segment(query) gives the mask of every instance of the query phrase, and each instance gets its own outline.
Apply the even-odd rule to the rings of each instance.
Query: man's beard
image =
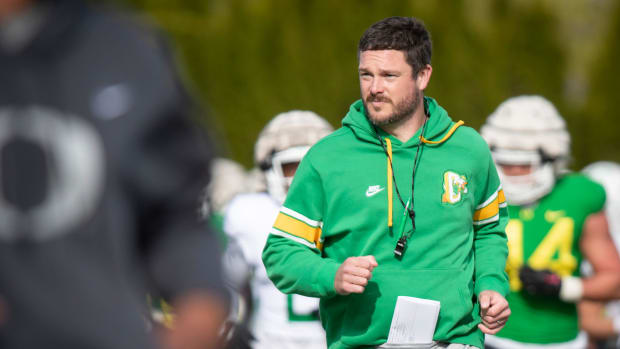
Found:
[[[394,106],[394,111],[388,118],[380,120],[373,117],[369,108],[368,104],[374,101],[390,102],[390,100],[380,95],[372,96],[374,95],[369,95],[365,101],[364,99],[364,105],[367,117],[372,124],[378,127],[401,123],[413,117],[415,111],[418,107],[421,101],[421,90],[416,87],[413,94],[406,97],[399,103]]]

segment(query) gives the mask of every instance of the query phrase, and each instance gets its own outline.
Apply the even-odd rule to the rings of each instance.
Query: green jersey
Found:
[[[551,193],[542,198],[535,206],[509,206],[509,221],[506,230],[508,236],[509,254],[506,268],[510,281],[510,292],[507,299],[512,312],[510,319],[504,328],[497,336],[511,339],[520,342],[544,344],[565,342],[574,340],[579,332],[576,305],[556,299],[530,297],[522,291],[522,285],[518,276],[519,270],[525,263],[536,269],[549,269],[561,276],[579,276],[579,267],[582,257],[579,248],[579,243],[584,223],[588,216],[603,209],[605,198],[604,188],[579,174],[570,174],[559,179]]]

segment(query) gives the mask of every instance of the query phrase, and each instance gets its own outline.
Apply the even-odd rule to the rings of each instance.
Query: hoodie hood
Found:
[[[398,139],[379,128],[375,128],[367,118],[365,109],[361,99],[352,104],[349,111],[343,120],[343,127],[349,127],[358,139],[371,143],[379,145],[384,148],[387,158],[387,184],[388,228],[393,227],[393,202],[392,198],[394,175],[393,177],[392,154],[393,147],[400,147],[405,148],[416,147],[420,144],[435,145],[441,144],[450,138],[457,128],[465,123],[461,121],[454,123],[445,110],[431,97],[424,97],[424,107],[429,117],[426,122],[426,126],[420,127],[413,137],[403,143]],[[418,157],[416,152],[415,161],[417,162]]]
[[[438,104],[434,98],[424,96],[424,106],[428,113],[429,117],[424,134],[425,135],[421,135],[422,129],[421,127],[413,137],[404,143],[380,129],[376,128],[377,131],[382,138],[389,138],[393,145],[407,147],[417,146],[421,140],[428,144],[433,144],[440,143],[448,138],[456,128],[464,123],[460,122],[455,124],[448,115],[447,111]],[[357,138],[375,144],[380,145],[375,129],[367,117],[365,107],[361,99],[353,103],[350,107],[349,111],[343,120],[342,125],[351,129]],[[423,136],[422,140],[420,136]]]

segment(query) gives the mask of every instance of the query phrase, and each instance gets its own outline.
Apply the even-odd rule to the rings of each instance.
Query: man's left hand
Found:
[[[481,331],[486,334],[495,334],[503,328],[511,313],[507,300],[502,295],[495,291],[485,290],[480,293],[478,298],[480,305],[480,313],[482,321],[478,326]]]

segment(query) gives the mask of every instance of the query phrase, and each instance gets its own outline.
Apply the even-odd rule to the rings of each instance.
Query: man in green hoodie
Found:
[[[444,109],[433,99],[422,95],[432,74],[430,35],[422,23],[415,18],[391,17],[374,24],[362,35],[358,50],[361,99],[352,104],[341,128],[320,141],[307,153],[298,170],[263,251],[263,260],[270,278],[282,292],[321,297],[320,312],[329,348],[386,347],[406,343],[393,340],[390,329],[398,296],[406,296],[438,301],[440,309],[437,319],[422,319],[434,326],[432,348],[483,348],[484,333],[495,334],[501,329],[511,312],[505,299],[508,288],[505,266],[507,254],[507,242],[504,230],[507,220],[506,204],[497,173],[485,141],[472,129],[453,122]],[[419,342],[415,332],[410,343]]]

